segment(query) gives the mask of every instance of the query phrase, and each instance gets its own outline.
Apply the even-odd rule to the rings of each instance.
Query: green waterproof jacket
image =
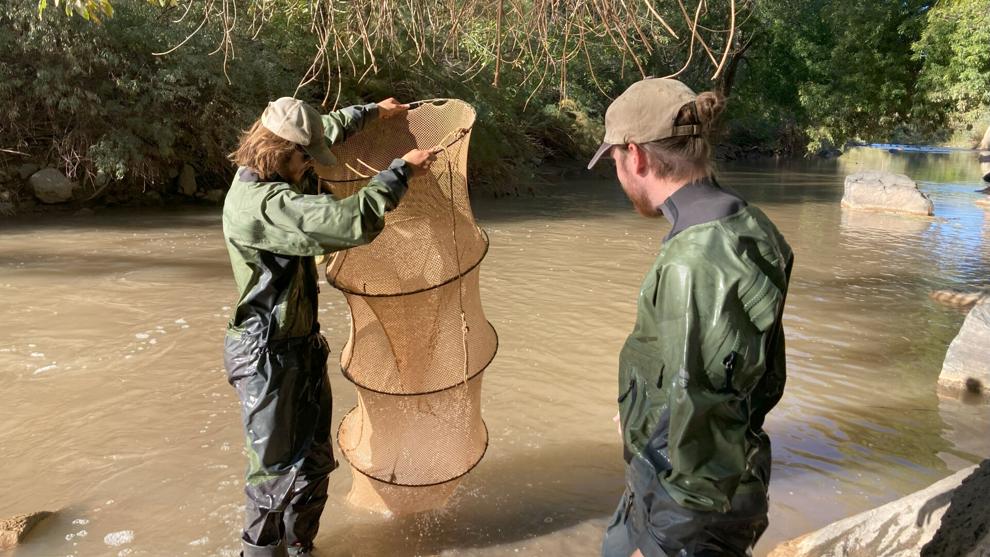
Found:
[[[693,510],[727,512],[736,492],[765,491],[769,480],[770,445],[762,427],[765,415],[781,397],[786,373],[781,318],[793,258],[790,247],[764,213],[707,179],[684,188],[661,207],[667,218],[676,217],[673,229],[644,280],[638,300],[637,321],[620,354],[619,385],[620,421],[627,461],[642,458],[657,475],[660,484],[677,504]],[[721,205],[723,214],[711,214]]]
[[[264,346],[271,342],[310,335],[317,327],[317,272],[314,261],[315,256],[368,243],[383,229],[385,212],[395,208],[406,191],[410,169],[402,159],[396,159],[389,168],[371,179],[368,186],[341,201],[328,194],[305,193],[300,185],[288,183],[278,177],[262,177],[250,168],[239,168],[225,199],[223,211],[223,231],[239,295],[237,305],[228,326],[227,337],[235,340],[248,334],[254,346]],[[330,145],[340,142],[361,129],[366,121],[377,116],[377,104],[345,108],[322,116],[325,138]]]

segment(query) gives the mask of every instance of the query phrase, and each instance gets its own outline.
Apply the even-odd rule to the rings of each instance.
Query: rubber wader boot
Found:
[[[243,548],[241,554],[242,557],[290,557],[284,540],[274,545],[264,546],[258,546],[242,540]]]

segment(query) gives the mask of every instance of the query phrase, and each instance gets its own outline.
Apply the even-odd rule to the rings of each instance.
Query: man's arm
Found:
[[[339,200],[330,195],[320,194],[313,195],[297,193],[287,184],[276,186],[266,192],[264,198],[241,207],[231,207],[230,212],[240,222],[249,224],[230,231],[232,239],[243,245],[286,255],[315,256],[371,242],[383,230],[385,213],[395,208],[406,191],[413,166],[401,159],[396,159],[391,166],[374,177],[368,185],[349,197]]]
[[[379,113],[379,107],[375,102],[371,104],[350,106],[339,110],[328,113],[322,116],[324,131],[324,136],[330,146],[342,142],[355,133],[361,130],[367,122],[377,118]]]
[[[341,142],[362,129],[366,123],[380,116],[384,118],[390,118],[408,110],[409,105],[401,103],[394,98],[389,98],[377,103],[351,106],[323,115],[322,120],[324,128],[324,136],[330,146]]]

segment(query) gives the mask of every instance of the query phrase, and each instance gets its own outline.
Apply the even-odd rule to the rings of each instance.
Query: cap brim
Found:
[[[336,157],[332,153],[327,146],[325,142],[320,138],[315,143],[308,146],[303,146],[306,153],[313,158],[316,163],[326,166],[334,165],[337,161]]]
[[[611,150],[614,145],[609,143],[603,143],[596,152],[586,168],[590,170],[599,160],[603,156]]]

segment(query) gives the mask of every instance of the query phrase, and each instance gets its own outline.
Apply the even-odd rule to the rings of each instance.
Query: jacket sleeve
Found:
[[[286,255],[315,256],[369,243],[380,233],[384,226],[385,213],[395,208],[406,191],[410,170],[406,162],[396,158],[389,168],[372,178],[368,185],[353,195],[339,200],[328,194],[300,194],[286,184],[271,189],[258,204],[248,209],[252,214],[242,216],[251,222],[250,233],[235,239],[240,243],[249,247]]]
[[[377,104],[372,104],[350,106],[336,111],[331,112],[322,116],[322,121],[324,128],[324,136],[330,146],[341,142],[362,129],[367,122],[378,117],[379,110]]]
[[[731,499],[749,465],[747,434],[749,428],[750,394],[765,370],[763,345],[766,331],[775,323],[782,297],[774,284],[755,267],[740,261],[716,267],[700,257],[690,263],[664,266],[660,271],[655,307],[668,352],[664,359],[674,374],[668,392],[669,423],[667,449],[671,469],[660,477],[661,484],[672,498],[683,506],[698,510],[728,512]]]

